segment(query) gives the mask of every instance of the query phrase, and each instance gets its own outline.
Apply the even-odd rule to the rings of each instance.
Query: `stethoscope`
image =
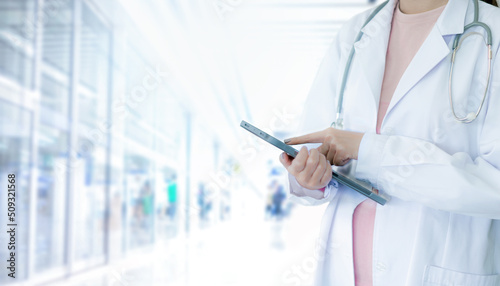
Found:
[[[461,45],[462,41],[471,35],[476,34],[481,36],[483,35],[477,32],[472,32],[464,36],[461,34],[456,36],[452,47],[453,53],[452,53],[448,87],[449,99],[450,105],[453,115],[457,121],[464,123],[469,123],[475,120],[478,116],[483,106],[487,93],[491,75],[492,49],[491,50],[492,42],[492,36],[490,28],[484,23],[478,21],[479,8],[478,0],[474,0],[474,20],[469,24],[464,27],[464,32],[471,27],[478,26],[483,28],[487,34],[487,38],[485,42],[488,49],[488,73],[486,87],[480,104],[476,111],[477,112],[469,112],[466,116],[462,117],[458,116],[455,111],[452,94],[452,81],[453,69],[457,52]],[[353,44],[345,67],[340,89],[336,113],[336,118],[334,122],[330,126],[339,129],[343,129],[343,100],[345,88],[348,76],[355,50]],[[386,1],[380,5],[371,13],[359,32],[354,42],[355,43],[359,41],[363,35],[362,29],[368,24],[389,1]]]

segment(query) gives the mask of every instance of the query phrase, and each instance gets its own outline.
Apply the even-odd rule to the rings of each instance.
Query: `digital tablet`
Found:
[[[383,206],[387,201],[387,199],[376,193],[372,190],[372,186],[366,182],[357,179],[353,176],[352,171],[349,165],[345,167],[337,167],[337,169],[332,171],[333,179],[346,186],[347,186]],[[295,158],[299,151],[289,145],[288,145],[274,137],[245,121],[241,121],[240,126],[255,135],[267,142],[273,145],[286,153],[292,157]]]

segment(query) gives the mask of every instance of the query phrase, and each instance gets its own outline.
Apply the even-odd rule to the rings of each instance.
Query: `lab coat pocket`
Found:
[[[491,275],[482,275],[459,272],[448,269],[428,265],[425,270],[423,284],[423,286],[496,286],[500,285],[500,275],[495,274]]]

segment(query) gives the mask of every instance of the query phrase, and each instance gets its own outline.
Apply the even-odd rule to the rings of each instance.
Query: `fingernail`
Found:
[[[285,159],[284,154],[285,153],[281,153],[280,157],[283,161]]]
[[[292,140],[290,139],[285,139],[284,142],[286,144],[290,142]]]

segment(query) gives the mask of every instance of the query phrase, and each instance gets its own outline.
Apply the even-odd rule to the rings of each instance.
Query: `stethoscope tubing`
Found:
[[[450,106],[453,114],[456,120],[463,123],[469,123],[475,120],[481,112],[487,94],[491,76],[492,50],[492,35],[490,27],[482,22],[478,22],[479,14],[479,7],[478,0],[474,0],[474,20],[464,27],[464,33],[460,34],[455,37],[452,49],[452,53],[448,86]],[[452,93],[452,77],[456,54],[463,40],[472,34],[478,34],[477,31],[462,37],[467,30],[477,26],[482,27],[486,32],[487,36],[485,44],[487,45],[488,51],[488,67],[486,87],[480,104],[475,113],[473,112],[469,113],[464,117],[459,117],[455,112]],[[348,77],[354,56],[355,52],[354,43],[353,45],[345,66],[340,89],[336,112],[336,117],[334,122],[330,126],[339,129],[343,129],[343,99]],[[354,42],[355,43],[361,40],[363,34],[362,30],[386,5],[390,1],[385,1],[374,10],[369,16],[358,33]]]

